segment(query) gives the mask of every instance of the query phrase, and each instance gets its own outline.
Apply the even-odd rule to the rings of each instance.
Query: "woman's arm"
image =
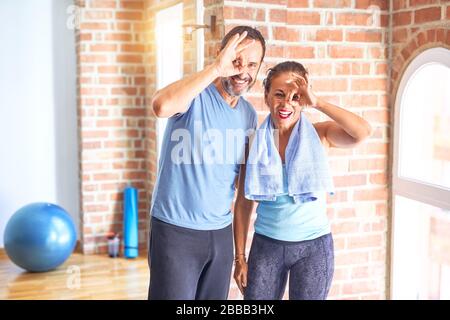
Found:
[[[247,265],[245,253],[249,226],[251,215],[254,209],[255,202],[245,198],[244,194],[245,180],[245,164],[241,164],[238,182],[238,186],[236,202],[235,202],[233,223],[235,250],[235,265],[234,278],[242,294],[244,293],[244,288],[247,284]],[[245,159],[247,159],[248,153],[248,146],[247,144]]]
[[[334,121],[327,121],[314,124],[315,127],[322,141],[324,141],[327,146],[341,148],[350,148],[355,146],[367,138],[372,134],[372,129],[369,123],[361,117],[351,112],[327,102],[319,98],[315,107],[318,110],[330,117]]]
[[[369,137],[372,133],[372,129],[369,123],[361,117],[349,111],[327,102],[322,99],[317,97],[312,90],[312,87],[309,83],[308,79],[298,75],[294,75],[294,81],[297,87],[298,92],[300,96],[300,105],[307,107],[312,107],[322,112],[332,119],[332,121],[319,122],[314,125],[323,143],[328,147],[349,148],[353,147]]]

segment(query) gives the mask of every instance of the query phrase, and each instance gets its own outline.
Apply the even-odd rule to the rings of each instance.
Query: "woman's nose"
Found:
[[[288,94],[287,94],[285,98],[285,103],[290,105],[294,103],[294,98],[296,94],[296,92],[292,92]]]
[[[293,98],[291,96],[287,96],[283,102],[284,105],[291,105],[293,102]]]

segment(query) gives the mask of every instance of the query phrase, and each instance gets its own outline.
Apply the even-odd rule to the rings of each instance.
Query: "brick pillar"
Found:
[[[76,43],[78,59],[78,106],[80,149],[81,201],[81,235],[82,249],[84,253],[101,253],[106,251],[105,234],[110,231],[122,233],[123,207],[123,189],[129,183],[139,189],[139,237],[141,246],[145,246],[146,220],[148,209],[147,170],[146,166],[145,135],[146,114],[145,109],[145,80],[143,31],[144,19],[144,1],[102,1],[86,0],[75,3],[80,7],[80,24],[76,34]]]

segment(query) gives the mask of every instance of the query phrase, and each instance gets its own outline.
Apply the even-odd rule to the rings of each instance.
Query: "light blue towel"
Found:
[[[288,187],[288,194],[293,197],[295,202],[304,202],[317,200],[318,193],[326,191],[333,195],[333,183],[325,153],[319,137],[314,127],[308,119],[302,114],[292,131],[285,152],[285,157]],[[275,201],[277,196],[287,194],[283,188],[283,176],[282,161],[275,144],[273,123],[269,114],[256,133],[251,144],[249,155],[246,166],[245,189],[245,197],[251,200],[262,201]]]

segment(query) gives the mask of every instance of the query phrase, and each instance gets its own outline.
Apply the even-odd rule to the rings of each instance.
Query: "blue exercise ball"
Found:
[[[33,272],[44,272],[54,269],[63,263],[68,258],[75,248],[77,236],[74,222],[68,213],[62,208],[54,204],[46,203],[31,203],[21,208],[13,214],[6,226],[4,234],[4,242],[5,250],[8,256],[15,264],[24,269]]]

